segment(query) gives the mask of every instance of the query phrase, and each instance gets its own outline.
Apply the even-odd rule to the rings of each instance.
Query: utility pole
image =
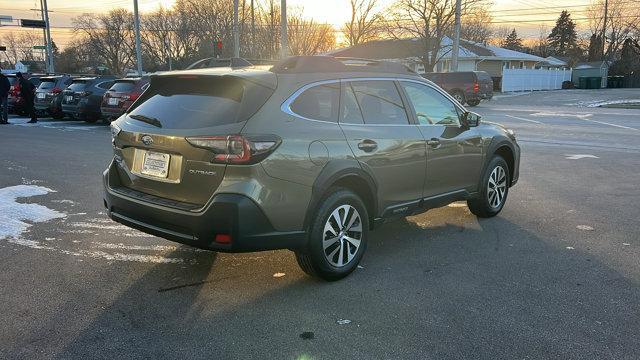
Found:
[[[455,13],[454,37],[453,41],[452,54],[451,68],[450,71],[458,71],[458,62],[459,44],[460,38],[461,16],[461,0],[456,0]]]
[[[602,40],[602,59],[604,62],[605,58],[606,40],[606,31],[608,12],[608,0],[605,0],[604,5],[604,17],[602,35],[601,34]]]
[[[233,57],[238,58],[240,57],[239,44],[239,37],[238,18],[239,4],[239,0],[234,0],[234,8],[233,27],[232,32],[233,30],[233,49],[234,53]]]
[[[288,55],[288,42],[287,25],[286,4],[286,0],[281,0],[281,58],[286,58]]]
[[[50,26],[48,13],[48,9],[47,0],[43,0],[44,8],[44,19],[45,23],[47,47],[46,48],[49,60],[49,70],[51,73],[55,72],[54,65],[54,61],[52,49],[53,44],[52,43],[50,31]]]
[[[141,51],[140,28],[140,23],[138,9],[138,0],[134,0],[134,17],[135,39],[137,65],[138,75],[141,76],[143,75],[142,60]]]
[[[256,57],[255,54],[256,39],[255,34],[255,23],[254,4],[254,0],[251,0],[251,25],[252,31],[251,29],[252,35],[252,40],[251,49],[252,49],[251,53],[252,57]]]

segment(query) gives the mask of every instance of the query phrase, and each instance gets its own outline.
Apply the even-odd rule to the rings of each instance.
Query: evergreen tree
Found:
[[[602,58],[602,39],[600,35],[592,34],[590,38],[588,50],[588,61],[594,61],[601,60]]]
[[[610,75],[627,75],[640,72],[640,45],[635,41],[628,37],[624,42],[621,49],[620,53],[620,57],[613,65],[610,70]]]
[[[571,51],[577,47],[577,36],[575,28],[575,23],[571,20],[570,15],[566,10],[563,10],[560,15],[554,27],[548,37],[550,50],[554,55],[563,56],[567,56]]]
[[[502,47],[508,49],[517,51],[521,51],[522,49],[522,39],[519,38],[515,28],[514,28],[510,34],[505,38],[502,44]]]

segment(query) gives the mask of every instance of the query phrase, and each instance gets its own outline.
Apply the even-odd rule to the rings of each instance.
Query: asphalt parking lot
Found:
[[[514,129],[522,147],[521,175],[502,213],[497,218],[477,220],[462,202],[387,224],[374,232],[360,268],[343,281],[328,283],[305,277],[289,251],[218,255],[182,246],[123,227],[109,220],[103,210],[101,176],[111,157],[110,132],[105,125],[47,119],[35,124],[25,124],[27,119],[11,117],[12,125],[0,126],[0,234],[13,234],[0,240],[0,358],[274,358],[299,359],[352,358],[375,359],[499,359],[640,359],[640,110],[589,107],[602,101],[640,98],[639,89],[568,90],[499,97],[472,109],[483,116],[483,121],[495,121]]]

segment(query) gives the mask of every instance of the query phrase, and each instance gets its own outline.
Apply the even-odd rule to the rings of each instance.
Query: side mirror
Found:
[[[465,112],[464,117],[464,121],[468,127],[477,127],[480,123],[481,117],[479,114],[472,112]]]

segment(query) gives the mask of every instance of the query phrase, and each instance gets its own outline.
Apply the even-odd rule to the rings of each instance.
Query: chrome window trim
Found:
[[[450,101],[459,111],[464,112],[466,111],[453,97],[446,92],[440,89],[436,86],[428,79],[420,80],[408,78],[388,77],[356,77],[352,78],[344,78],[318,81],[307,84],[301,87],[297,90],[284,101],[281,106],[281,111],[297,118],[309,121],[333,124],[338,124],[342,126],[380,126],[384,127],[393,126],[424,126],[459,127],[463,124],[454,125],[450,124],[385,124],[355,124],[343,123],[338,120],[337,122],[307,118],[296,113],[291,110],[291,105],[301,93],[310,88],[317,86],[335,83],[343,83],[357,81],[384,81],[411,82],[421,84],[427,86],[441,94]]]

